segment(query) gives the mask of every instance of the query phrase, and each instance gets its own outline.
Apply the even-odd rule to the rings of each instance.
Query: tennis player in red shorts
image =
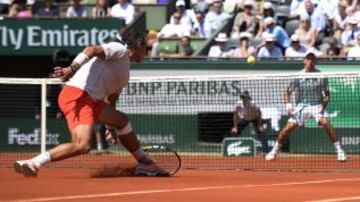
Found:
[[[58,146],[31,159],[13,162],[15,171],[25,176],[36,177],[39,169],[49,162],[57,161],[83,154],[89,153],[91,146],[91,140],[93,129],[93,124],[97,123],[106,124],[108,129],[107,134],[116,142],[121,142],[124,147],[134,156],[138,163],[135,172],[138,175],[157,176],[166,174],[144,153],[134,133],[130,122],[124,113],[115,109],[115,104],[123,88],[127,85],[129,78],[129,67],[131,61],[139,62],[143,60],[146,49],[146,40],[143,34],[134,32],[118,35],[114,41],[96,46],[91,46],[86,48],[80,53],[79,53],[70,66],[65,68],[57,67],[54,68],[54,76],[68,83],[61,92],[58,99],[59,105],[67,120],[68,125],[72,140],[71,142],[58,145]]]

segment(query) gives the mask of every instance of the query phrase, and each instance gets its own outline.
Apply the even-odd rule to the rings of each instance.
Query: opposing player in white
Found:
[[[337,153],[337,161],[346,161],[346,155],[337,137],[336,131],[331,125],[328,114],[326,110],[327,105],[330,100],[330,96],[327,79],[315,78],[305,78],[303,79],[297,79],[291,82],[290,85],[285,93],[284,97],[286,109],[290,117],[287,124],[280,132],[276,142],[273,148],[266,156],[267,161],[275,159],[277,153],[285,141],[288,135],[299,126],[303,126],[310,118],[314,118],[319,125],[323,126],[329,138],[334,145]],[[311,49],[305,54],[304,65],[304,72],[319,72],[319,70],[315,68],[315,65],[317,60],[315,52]],[[290,101],[292,93],[295,93],[295,99],[296,105],[294,108]]]
[[[135,32],[128,32],[118,36],[115,40],[111,42],[85,48],[83,52],[79,53],[70,66],[65,68],[57,67],[54,68],[54,75],[59,78],[64,82],[69,81],[66,86],[62,89],[58,99],[59,105],[67,120],[68,125],[72,140],[68,143],[61,144],[52,149],[37,156],[31,159],[13,162],[15,171],[26,176],[36,177],[39,169],[49,162],[57,161],[83,154],[88,153],[91,148],[90,142],[93,130],[93,125],[97,123],[106,124],[108,129],[107,134],[116,142],[121,143],[134,157],[139,162],[134,173],[140,175],[156,176],[165,174],[143,151],[134,133],[130,122],[124,113],[115,109],[116,102],[123,88],[127,85],[129,78],[129,73],[130,61],[140,62],[144,57],[146,49],[146,40],[143,34]]]

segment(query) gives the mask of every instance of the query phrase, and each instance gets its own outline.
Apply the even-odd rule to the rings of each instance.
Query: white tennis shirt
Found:
[[[110,42],[101,45],[104,50],[105,54],[105,58],[104,60],[94,57],[88,62],[81,67],[69,81],[67,85],[76,87],[84,90],[93,98],[97,100],[101,100],[105,97],[112,94],[116,93],[120,93],[122,89],[126,86],[129,80],[129,70],[130,62],[126,46],[118,42]]]

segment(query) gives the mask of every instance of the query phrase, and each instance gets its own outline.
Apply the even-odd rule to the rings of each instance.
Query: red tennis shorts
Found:
[[[87,125],[91,125],[98,122],[98,118],[103,108],[109,104],[102,101],[95,100],[89,96],[87,92],[81,89],[71,86],[65,86],[60,93],[58,100],[59,106],[66,118],[70,131],[74,129],[79,125],[83,124]]]

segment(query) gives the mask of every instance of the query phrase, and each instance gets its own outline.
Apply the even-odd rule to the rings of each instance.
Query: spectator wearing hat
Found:
[[[253,0],[246,0],[244,3],[244,12],[241,12],[236,15],[233,26],[232,31],[232,36],[239,36],[240,32],[246,32],[250,33],[254,35],[256,30],[256,22],[255,17],[252,12],[252,11],[254,4]]]
[[[68,8],[66,13],[66,17],[71,18],[76,18],[87,17],[88,15],[88,8],[80,4],[81,0],[73,0],[73,4],[69,7]]]
[[[325,20],[325,16],[321,10],[321,9],[317,7],[318,1],[319,0],[305,0],[303,6],[302,5],[298,14],[301,18],[301,16],[305,16],[309,18],[311,22],[312,26],[316,28],[317,32],[321,32],[325,30],[326,25]]]
[[[360,58],[360,34],[358,35],[357,36],[357,45],[349,49],[348,55],[346,55],[350,58]]]
[[[286,31],[280,26],[276,25],[275,19],[271,17],[267,17],[264,21],[265,27],[265,33],[269,33],[274,35],[276,37],[277,45],[283,50],[285,50],[288,46],[289,48],[290,42],[289,37]]]
[[[185,25],[189,27],[193,27],[193,26],[196,21],[196,19],[194,11],[191,9],[186,9],[185,5],[185,1],[183,0],[177,0],[176,3],[176,10],[175,12],[179,13],[181,17],[180,21],[180,25],[181,24]],[[170,23],[173,23],[174,21],[173,15],[170,20]]]
[[[260,15],[257,16],[256,21],[256,22],[259,26],[258,27],[257,36],[260,37],[261,37],[264,32],[265,28],[264,20],[268,17],[273,17],[275,20],[275,12],[272,3],[268,2],[264,2],[262,6],[262,10]]]
[[[240,32],[239,38],[240,42],[240,46],[233,51],[233,57],[240,58],[246,58],[250,56],[255,56],[256,54],[256,50],[252,45],[251,47],[250,41],[250,37],[252,37],[251,33],[243,32],[241,34]]]
[[[223,58],[230,57],[232,54],[233,56],[232,50],[231,50],[227,47],[227,43],[229,39],[228,38],[226,34],[227,33],[219,33],[219,35],[215,38],[216,44],[216,45],[211,46],[209,51],[208,53],[208,57],[212,57]]]
[[[126,24],[129,24],[134,19],[135,13],[135,9],[133,5],[129,2],[126,0],[118,0],[118,3],[112,6],[111,9],[110,14],[113,18],[117,18],[124,19]]]
[[[257,55],[257,57],[262,58],[283,58],[283,54],[281,49],[280,48],[276,46],[276,39],[274,35],[272,34],[265,34],[264,38],[265,44],[265,45],[261,47]]]
[[[37,15],[39,17],[59,17],[60,15],[60,11],[58,7],[53,4],[53,0],[44,0],[44,6],[37,10],[36,16]]]
[[[360,33],[360,29],[358,26],[359,21],[354,17],[348,17],[346,21],[347,22],[346,24],[345,31],[342,33],[341,38],[341,42],[343,46],[347,47],[351,47],[356,45],[357,43],[357,37]]]
[[[304,57],[307,50],[307,47],[306,47],[300,43],[300,39],[298,35],[297,34],[293,34],[291,37],[291,46],[286,49],[285,53],[285,57],[291,57],[302,58]]]
[[[211,8],[205,17],[205,23],[209,24],[211,32],[212,33],[213,33],[220,27],[223,22],[224,21],[230,17],[228,14],[223,11],[222,4],[222,0],[213,0],[212,3]]]
[[[209,24],[206,23],[204,19],[205,18],[205,14],[202,12],[201,11],[197,11],[195,14],[196,18],[196,22],[194,24],[192,29],[193,33],[194,36],[202,38],[208,38],[211,36],[211,32]]]
[[[315,45],[317,36],[317,32],[315,28],[311,25],[310,19],[306,16],[301,16],[301,24],[300,22],[299,27],[296,31],[295,29],[295,34],[299,36],[300,40],[300,43],[309,47],[313,47]]]

